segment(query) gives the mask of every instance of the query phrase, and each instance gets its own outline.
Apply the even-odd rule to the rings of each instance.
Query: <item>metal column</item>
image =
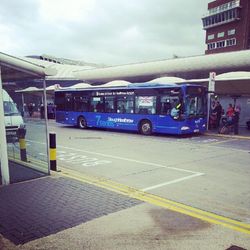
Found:
[[[1,70],[1,66],[0,68],[0,153],[1,169],[0,167],[2,178],[2,185],[7,185],[10,183],[9,168],[8,162],[7,145],[5,127],[4,109],[3,102],[3,98],[2,83]]]
[[[43,90],[44,110],[45,120],[46,134],[46,138],[47,152],[48,168],[48,174],[50,174],[50,161],[49,157],[50,153],[49,144],[49,139],[48,122],[47,106],[47,102],[46,85],[46,80],[44,77],[43,82]]]

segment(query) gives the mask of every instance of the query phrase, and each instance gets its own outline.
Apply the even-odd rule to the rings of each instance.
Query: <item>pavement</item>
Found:
[[[115,189],[105,180],[83,178],[62,172],[54,172],[48,176],[32,170],[28,174],[30,178],[24,178],[27,174],[27,168],[15,166],[14,162],[11,166],[12,172],[12,184],[7,186],[0,186],[0,250],[30,249],[117,249],[219,249],[239,250],[250,249],[250,225],[245,225],[245,229],[238,229],[230,224],[226,227],[224,222],[217,223],[210,219],[205,219],[201,216],[193,216],[180,210],[174,210],[169,206],[165,206],[160,202],[161,198],[157,196],[158,202],[152,202],[147,193],[137,194],[140,192],[127,187],[129,192],[121,192],[125,188],[117,184]],[[250,132],[242,127],[238,136],[232,135],[225,136],[250,139]],[[206,134],[219,136],[216,131],[210,131]]]
[[[226,137],[242,139],[250,139],[250,130],[249,130],[244,126],[240,127],[239,126],[239,131],[238,135],[235,135],[232,131],[231,133],[226,135],[227,134],[220,134],[218,133],[218,129],[215,129],[209,130],[204,134],[209,135],[221,137]]]

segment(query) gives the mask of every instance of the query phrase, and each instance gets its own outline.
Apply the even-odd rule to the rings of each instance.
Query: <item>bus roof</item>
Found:
[[[106,90],[113,90],[132,89],[152,88],[182,88],[185,86],[192,86],[203,87],[202,85],[189,83],[176,84],[174,83],[158,83],[146,82],[144,83],[132,83],[127,86],[116,86],[118,87],[110,86],[99,85],[93,86],[93,85],[89,87],[90,86],[83,88],[62,88],[55,91],[56,92],[62,92],[73,91],[71,92],[80,91],[87,91]]]

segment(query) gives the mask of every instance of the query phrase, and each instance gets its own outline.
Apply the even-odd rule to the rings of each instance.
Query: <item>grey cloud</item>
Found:
[[[7,18],[9,24],[13,23],[16,27],[16,37],[23,40],[24,48],[23,53],[27,54],[38,53],[38,54],[47,53],[57,56],[81,59],[86,61],[99,62],[109,64],[117,64],[133,62],[154,60],[172,57],[173,53],[182,56],[204,53],[204,31],[202,30],[201,17],[206,11],[207,4],[210,0],[191,0],[187,1],[179,0],[172,1],[162,0],[141,0],[133,1],[101,0],[97,1],[97,8],[91,14],[88,19],[80,22],[74,22],[56,23],[48,25],[39,20],[38,9],[36,2],[31,0],[15,1],[20,11],[16,10],[10,0],[2,0],[1,3],[0,16]],[[123,35],[135,26],[138,37],[128,39]]]

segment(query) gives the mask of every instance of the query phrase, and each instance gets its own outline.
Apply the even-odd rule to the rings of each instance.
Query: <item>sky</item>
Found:
[[[160,60],[172,58],[176,56],[181,57],[191,56],[204,54],[205,48],[205,32],[202,27],[201,17],[207,12],[207,4],[212,0],[21,0],[1,0],[0,9],[0,51],[9,54],[17,56],[38,55],[44,54],[71,59],[80,60],[87,62],[109,65],[117,65]]]

